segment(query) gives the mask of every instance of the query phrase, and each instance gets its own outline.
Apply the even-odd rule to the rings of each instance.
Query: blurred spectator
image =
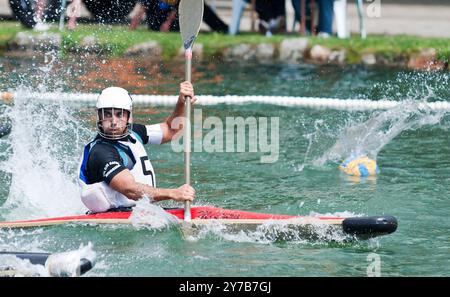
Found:
[[[134,30],[139,24],[146,12],[146,22],[150,30],[163,32],[170,31],[179,31],[178,10],[178,1],[143,0],[140,0],[136,9],[136,13],[131,20],[130,29]],[[228,27],[215,13],[205,2],[204,9],[203,21],[214,31],[222,33],[228,32]]]
[[[146,22],[149,29],[155,31],[167,32],[168,31],[179,31],[178,10],[178,5],[176,2],[172,5],[162,1],[156,0],[140,0],[141,4],[145,7],[146,11]]]
[[[62,5],[61,1],[37,0],[36,3],[35,10],[34,19],[36,23],[34,26],[34,30],[39,31],[45,31],[50,28],[46,21],[56,21],[59,17],[60,13],[64,13],[61,6]],[[81,0],[72,0],[70,4],[67,7],[67,13],[69,16],[69,29],[74,29],[76,25],[76,17],[79,17],[80,11]]]
[[[138,2],[135,7],[132,13],[131,20],[129,28],[131,30],[135,30],[139,25],[143,18],[145,14],[146,9],[144,5],[139,2]]]
[[[334,0],[317,0],[319,7],[319,17],[317,30],[319,38],[320,37],[325,37],[325,38],[330,36],[334,33],[332,32],[333,16],[333,4]]]
[[[72,30],[75,29],[76,25],[77,25],[76,21],[79,16],[80,18],[81,12],[80,14],[81,8],[81,0],[72,0],[72,1],[67,7],[66,11],[69,18],[68,25],[68,29]]]
[[[36,23],[34,27],[34,30],[39,31],[45,31],[49,29],[49,25],[44,23],[44,15],[47,3],[47,1],[45,0],[39,0],[36,2],[36,6],[35,19]]]
[[[279,0],[256,0],[255,5],[255,9],[258,14],[259,18],[259,31],[267,36],[270,36],[274,33],[285,32],[285,28],[286,24],[285,19],[285,1]]]
[[[35,19],[36,23],[34,29],[38,31],[45,31],[49,29],[49,25],[44,22],[46,18],[45,14],[46,12],[47,5],[51,6],[55,4],[55,3],[50,3],[46,0],[38,0],[36,4]],[[81,0],[72,0],[66,9],[67,14],[69,17],[68,28],[72,30],[76,27],[76,21],[78,17],[80,17],[81,4]],[[61,7],[57,6],[58,7],[53,7],[53,10],[60,11]],[[60,12],[63,13],[65,12]]]
[[[317,0],[318,7],[319,11],[318,24],[316,30],[318,32],[318,36],[326,38],[333,34],[332,30],[333,18],[333,4],[334,0]],[[300,14],[301,16],[300,7],[300,0],[292,0],[292,4],[294,8],[295,14],[295,20],[300,22]],[[311,15],[311,11],[310,2],[312,1],[306,0],[306,7],[305,16],[308,17]],[[309,35],[311,31],[310,22],[306,22],[306,31]]]
[[[209,26],[211,30],[221,33],[228,33],[228,25],[222,21],[218,15],[205,3],[204,6],[204,10],[203,21]]]

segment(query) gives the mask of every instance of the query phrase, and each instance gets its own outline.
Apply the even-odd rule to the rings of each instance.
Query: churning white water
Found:
[[[9,136],[2,140],[2,162],[0,162],[0,169],[8,178],[4,178],[10,183],[9,190],[6,200],[1,207],[4,219],[26,219],[82,213],[85,209],[80,200],[77,183],[77,169],[84,143],[92,136],[92,131],[83,127],[80,120],[75,117],[75,109],[61,102],[45,103],[30,95],[37,90],[32,85],[35,79],[39,85],[38,89],[41,93],[50,89],[60,88],[63,82],[58,80],[59,76],[52,73],[55,58],[49,58],[48,64],[37,69],[37,74],[21,78],[21,84],[16,90],[14,101],[5,114],[11,120],[12,130]]]

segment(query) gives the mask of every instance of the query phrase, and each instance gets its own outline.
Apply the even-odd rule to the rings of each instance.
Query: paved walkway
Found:
[[[381,4],[379,17],[369,17],[367,11],[368,4],[365,0],[366,18],[366,30],[368,34],[383,34],[394,35],[398,34],[415,35],[429,37],[441,37],[450,38],[450,0],[447,5],[446,3],[429,5],[407,4],[384,4],[383,0],[379,0]],[[348,24],[351,32],[359,33],[359,24],[356,7],[352,1],[348,0]],[[249,31],[251,27],[250,17],[250,13],[246,11],[241,21],[241,31]],[[231,9],[220,7],[218,13],[226,23],[230,23],[231,19]],[[13,15],[9,7],[8,0],[0,0],[0,15]],[[292,30],[292,19],[293,11],[291,5],[291,1],[287,0],[287,12],[288,30]],[[88,12],[84,7],[82,11],[82,16],[89,16]],[[207,26],[203,24],[202,29],[208,30]],[[210,3],[214,0],[206,0]]]
[[[398,34],[415,35],[427,37],[443,37],[450,38],[450,2],[446,5],[433,5],[381,4],[381,16],[377,18],[373,17],[371,18],[366,16],[366,29],[368,34],[383,34],[394,35]],[[349,25],[352,32],[358,32],[358,22],[357,13],[355,5],[348,5],[349,21]]]

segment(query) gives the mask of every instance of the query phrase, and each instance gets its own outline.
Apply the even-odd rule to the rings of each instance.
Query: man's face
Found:
[[[105,134],[113,136],[114,135],[119,135],[124,134],[127,127],[129,116],[129,111],[118,108],[105,108],[99,110],[99,118],[101,122],[101,126]]]

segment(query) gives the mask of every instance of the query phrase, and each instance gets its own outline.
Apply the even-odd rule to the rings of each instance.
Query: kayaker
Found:
[[[136,201],[146,196],[152,201],[158,201],[170,199],[177,201],[193,201],[196,192],[191,186],[186,184],[174,189],[157,188],[154,169],[144,147],[145,144],[161,144],[169,142],[177,136],[182,127],[172,127],[172,123],[176,118],[184,116],[185,97],[189,97],[193,105],[196,101],[192,84],[186,81],[180,84],[179,96],[174,110],[171,115],[162,123],[150,125],[133,124],[132,103],[132,98],[125,89],[117,87],[110,87],[103,90],[99,96],[96,103],[98,135],[89,143],[85,147],[79,171],[79,183],[81,191],[81,200],[91,212],[102,212],[133,207]]]

